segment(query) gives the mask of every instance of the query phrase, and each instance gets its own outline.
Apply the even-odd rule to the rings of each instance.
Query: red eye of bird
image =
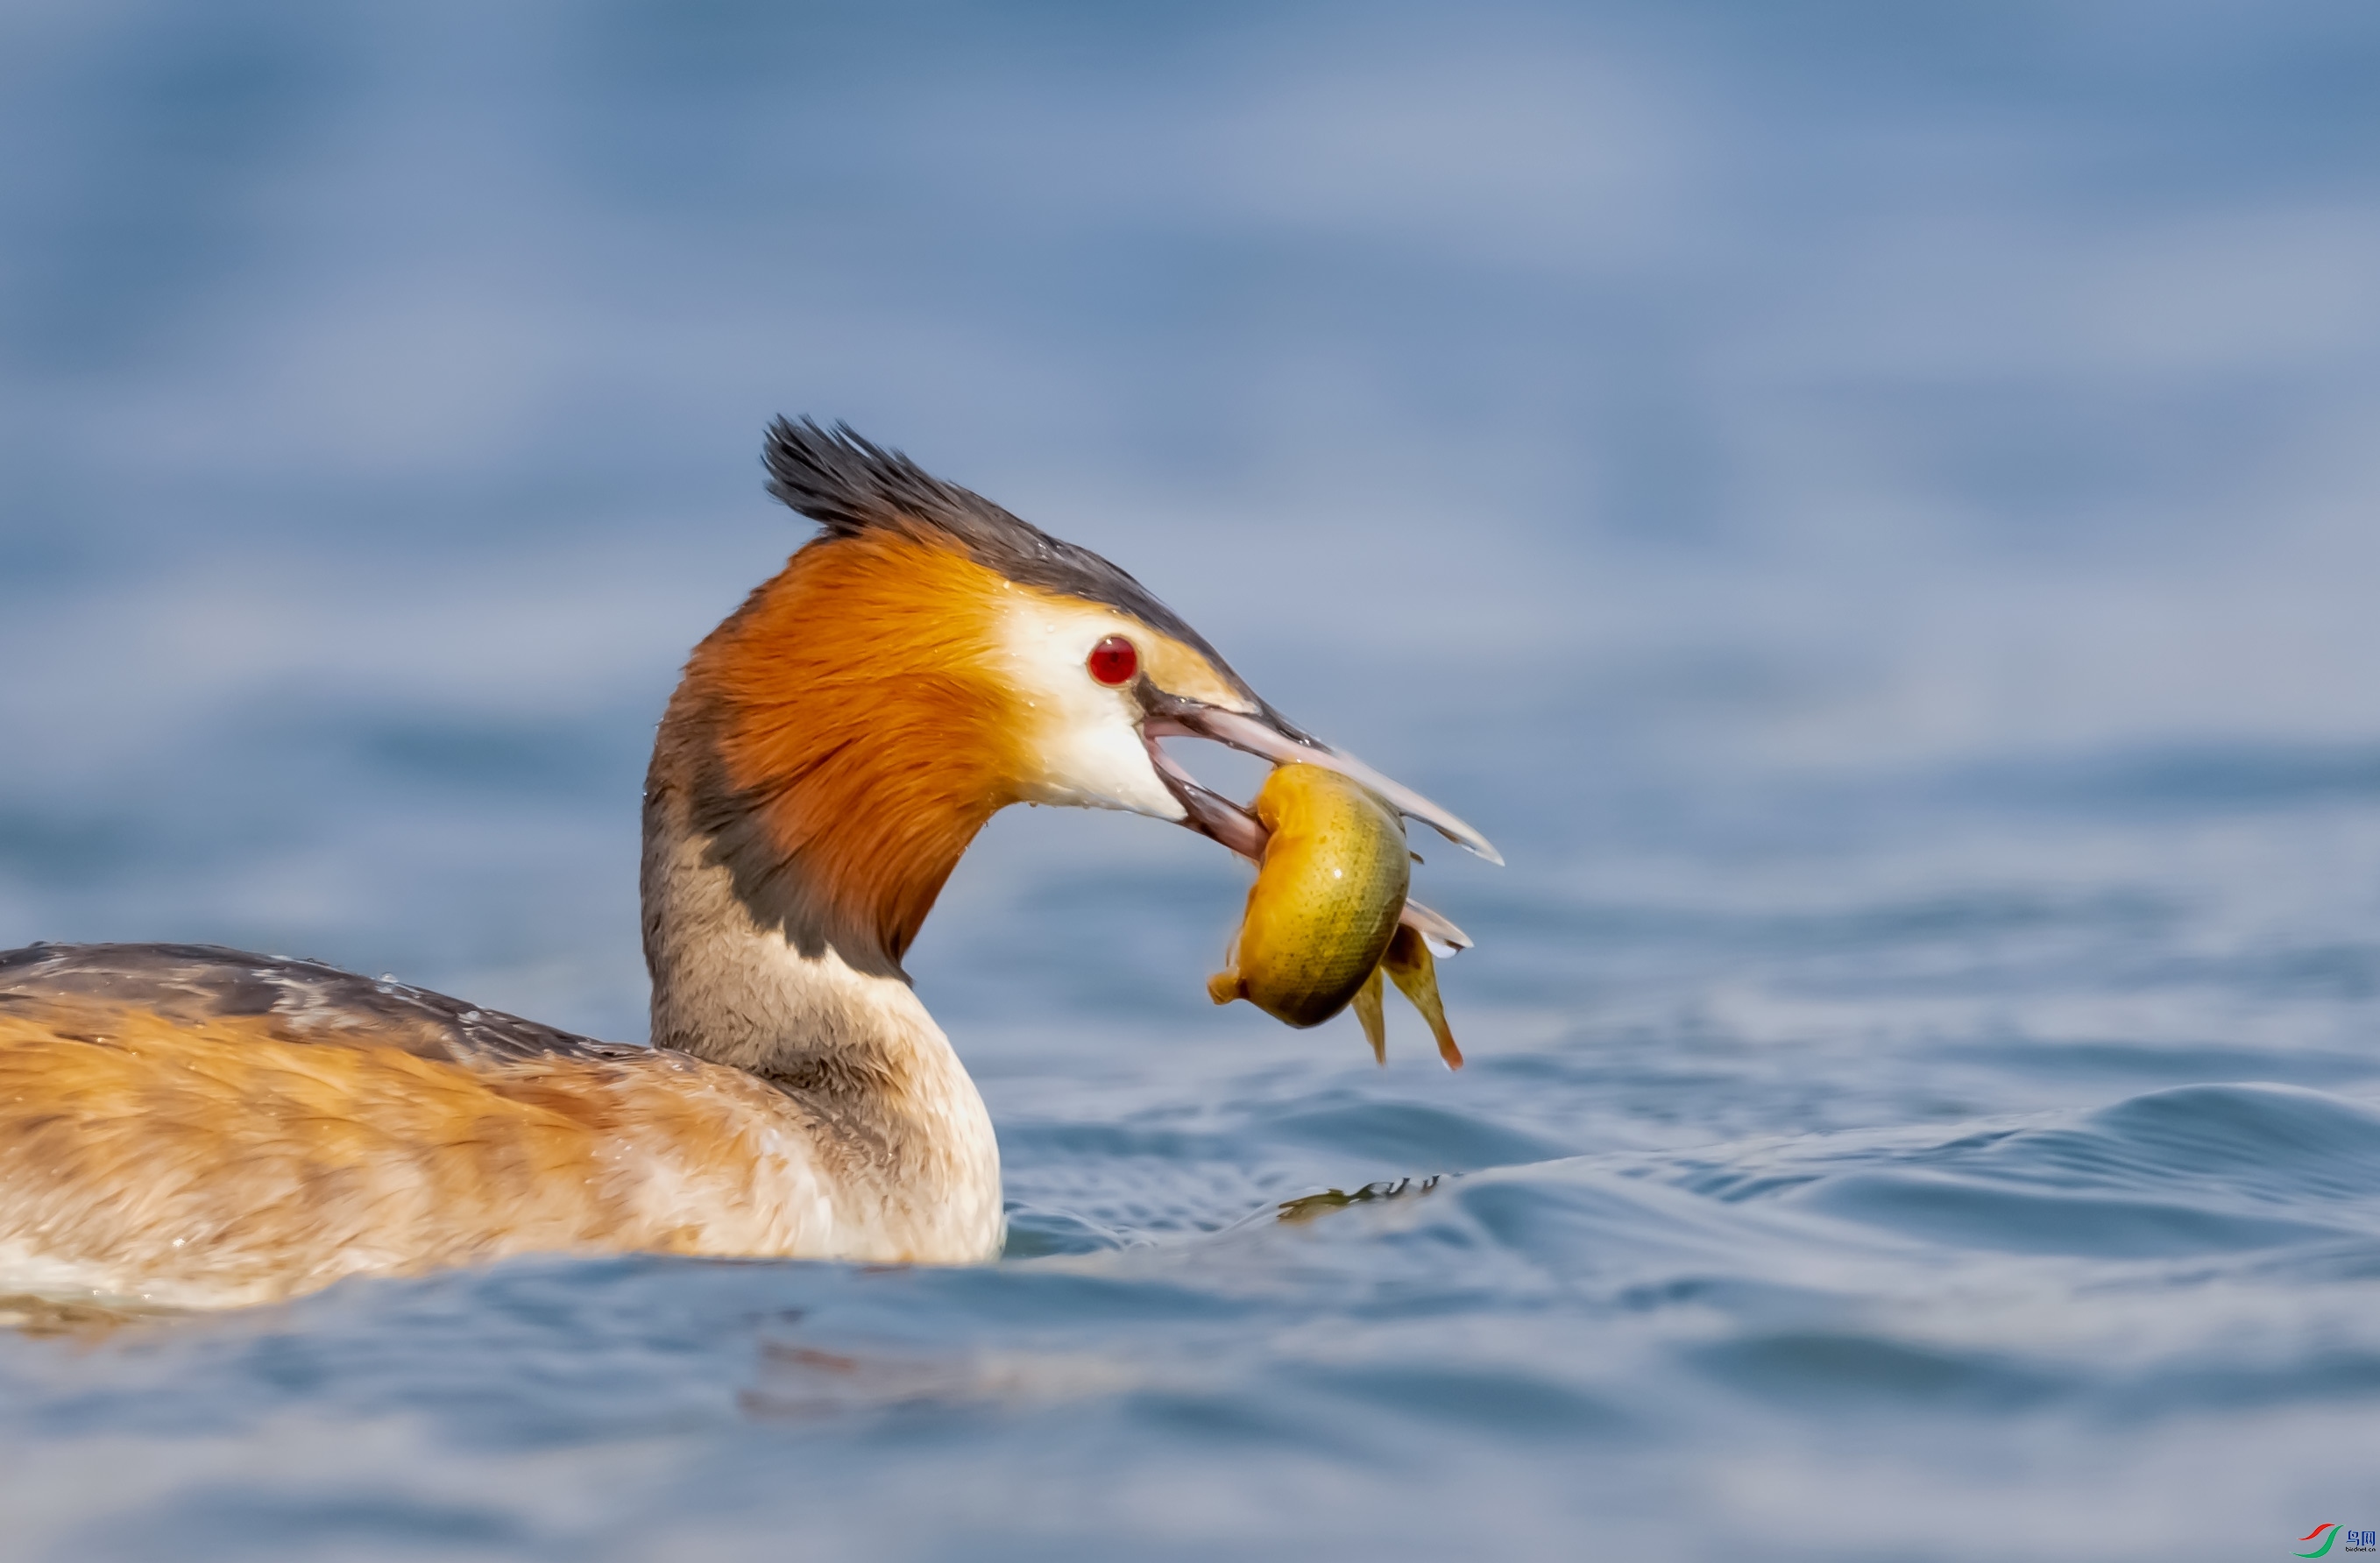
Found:
[[[1099,683],[1113,687],[1127,684],[1136,676],[1138,665],[1137,651],[1132,641],[1123,636],[1110,636],[1094,647],[1087,659],[1087,667],[1092,677]]]

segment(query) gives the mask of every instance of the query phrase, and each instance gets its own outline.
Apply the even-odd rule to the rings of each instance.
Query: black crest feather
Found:
[[[763,454],[771,493],[795,511],[821,524],[830,537],[854,537],[880,528],[940,536],[981,563],[1017,583],[1111,606],[1199,650],[1227,680],[1255,698],[1206,640],[1130,575],[1089,550],[1056,539],[977,493],[929,475],[904,454],[871,443],[843,422],[830,430],[808,417],[796,421],[779,416],[768,429]]]

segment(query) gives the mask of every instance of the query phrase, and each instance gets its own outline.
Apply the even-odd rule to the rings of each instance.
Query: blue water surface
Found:
[[[1442,975],[1470,1066],[1449,1075],[1408,1013],[1377,1070],[1350,1020],[1304,1034],[1204,1000],[1245,880],[1212,846],[1141,818],[1014,810],[962,865],[909,964],[990,1101],[1012,1201],[1008,1257],[964,1271],[630,1258],[347,1284],[283,1308],[127,1322],[19,1307],[0,1340],[0,1556],[12,1559],[2205,1558],[2286,1557],[2313,1526],[2380,1516],[2380,11],[2341,0],[1526,5],[413,4],[6,2],[0,30],[0,939],[200,939],[337,961],[608,1037],[643,1036],[633,838],[646,745],[684,652],[804,535],[758,491],[758,431],[778,411],[840,417],[1134,570],[1293,718],[1447,802],[1498,840],[1507,870],[1425,842],[1419,891],[1479,939]],[[1192,768],[1246,790],[1248,769],[1185,745]]]

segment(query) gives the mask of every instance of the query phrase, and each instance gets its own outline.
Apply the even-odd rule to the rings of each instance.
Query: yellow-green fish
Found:
[[[1398,925],[1409,882],[1410,862],[1401,817],[1360,784],[1331,769],[1293,763],[1272,770],[1255,802],[1255,813],[1269,832],[1233,951],[1233,967],[1210,978],[1208,989],[1218,1004],[1243,998],[1293,1027],[1318,1025],[1342,1012],[1377,968]]]
[[[1208,993],[1218,1005],[1244,998],[1276,1018],[1297,1028],[1320,1024],[1354,1001],[1378,1058],[1385,1060],[1380,977],[1384,970],[1429,1021],[1448,1066],[1459,1069],[1463,1060],[1446,1025],[1428,948],[1415,929],[1402,924],[1411,862],[1401,815],[1363,786],[1333,769],[1293,763],[1274,769],[1257,798],[1254,812],[1269,833],[1228,969],[1208,979]]]

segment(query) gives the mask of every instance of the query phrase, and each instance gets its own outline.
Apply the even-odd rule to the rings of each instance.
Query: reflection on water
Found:
[[[34,2],[1,20],[0,200],[0,939],[200,939],[334,960],[601,1036],[641,1033],[633,841],[646,744],[679,659],[802,532],[758,497],[758,430],[777,411],[844,416],[1148,580],[1286,712],[1477,821],[1511,869],[1427,848],[1417,889],[1480,939],[1442,972],[1470,1066],[1447,1074],[1409,1014],[1378,1070],[1349,1019],[1309,1036],[1206,1000],[1245,878],[1188,834],[1119,817],[1015,810],[961,866],[911,963],[993,1107],[1012,1198],[1009,1257],[966,1272],[620,1259],[346,1286],[289,1306],[195,1320],[0,1299],[0,1557],[32,1558],[1455,1557],[2240,1557],[2356,1514],[2380,1375],[2380,618],[2371,613],[2380,336],[2376,14],[2357,6],[1540,6],[900,7],[844,16],[771,6],[75,7]]]

